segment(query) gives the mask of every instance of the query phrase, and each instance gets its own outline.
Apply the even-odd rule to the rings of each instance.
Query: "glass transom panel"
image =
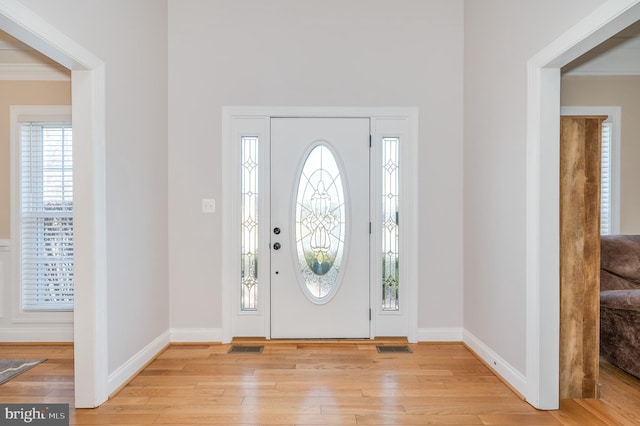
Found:
[[[321,143],[311,150],[304,163],[298,184],[295,209],[295,219],[297,256],[302,281],[305,293],[315,303],[325,301],[337,288],[337,282],[343,260],[346,227],[345,218],[345,201],[343,184],[338,164],[331,149],[326,145]]]

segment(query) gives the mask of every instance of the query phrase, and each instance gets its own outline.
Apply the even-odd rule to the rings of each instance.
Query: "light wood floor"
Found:
[[[73,409],[73,350],[71,346],[0,345],[0,358],[21,357],[47,357],[47,361],[0,386],[0,403],[70,403],[72,424],[133,425],[153,424],[174,425],[258,424],[307,425],[354,424],[530,425],[640,425],[640,382],[605,363],[601,368],[601,400],[565,400],[558,411],[538,411],[524,402],[506,386],[462,344],[410,344],[413,354],[378,354],[374,345],[367,342],[267,342],[263,354],[228,354],[229,345],[214,344],[171,346],[104,405],[96,409]]]

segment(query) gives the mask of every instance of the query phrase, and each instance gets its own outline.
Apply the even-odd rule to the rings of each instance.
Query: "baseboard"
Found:
[[[223,330],[220,328],[200,328],[188,329],[174,328],[170,330],[171,342],[180,343],[223,342]],[[463,328],[425,328],[417,330],[417,342],[462,342],[463,338]]]
[[[417,330],[417,342],[462,342],[463,338],[463,328],[422,328]]]
[[[0,329],[0,342],[31,343],[63,342],[65,343],[74,341],[74,334],[73,330],[58,330],[36,329],[14,328],[7,328],[3,329]]]
[[[174,328],[169,330],[170,336],[170,341],[177,343],[189,343],[214,342],[218,343],[223,341],[223,330],[220,328],[202,328],[186,329]]]
[[[526,376],[521,373],[488,347],[471,333],[465,330],[463,342],[471,350],[491,369],[511,387],[516,392],[522,396],[526,395],[527,385]]]
[[[108,394],[110,395],[127,383],[134,377],[168,345],[170,344],[170,333],[166,331],[132,357],[108,376],[107,384],[108,388]]]

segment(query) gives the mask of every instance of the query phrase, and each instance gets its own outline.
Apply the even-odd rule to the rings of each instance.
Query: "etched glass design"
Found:
[[[258,199],[258,137],[241,137],[241,194],[242,198],[241,215],[241,311],[256,311],[258,307]]]
[[[398,218],[399,204],[399,137],[387,137],[382,139],[382,257],[382,310],[387,311],[399,311],[399,222]]]
[[[308,294],[312,300],[319,301],[329,296],[335,288],[342,263],[345,237],[345,206],[343,185],[338,165],[330,147],[320,144],[309,153],[302,170],[298,185],[296,201],[296,237],[297,255],[302,278]]]

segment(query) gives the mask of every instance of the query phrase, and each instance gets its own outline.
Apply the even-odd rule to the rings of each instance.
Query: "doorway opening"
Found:
[[[74,189],[74,244],[76,252],[74,270],[74,280],[84,284],[75,290],[74,323],[83,325],[74,328],[75,404],[77,408],[93,408],[107,400],[109,392],[108,387],[106,293],[105,147],[105,116],[104,63],[88,51],[27,8],[14,2],[0,2],[0,29],[71,71],[73,131],[75,140],[73,173],[77,180]]]
[[[535,407],[541,409],[557,409],[559,401],[558,385],[559,381],[558,349],[559,321],[559,201],[559,160],[558,137],[560,125],[560,68],[636,21],[640,18],[640,1],[635,0],[623,2],[607,2],[581,22],[529,60],[528,65],[528,106],[527,205],[527,400]]]

